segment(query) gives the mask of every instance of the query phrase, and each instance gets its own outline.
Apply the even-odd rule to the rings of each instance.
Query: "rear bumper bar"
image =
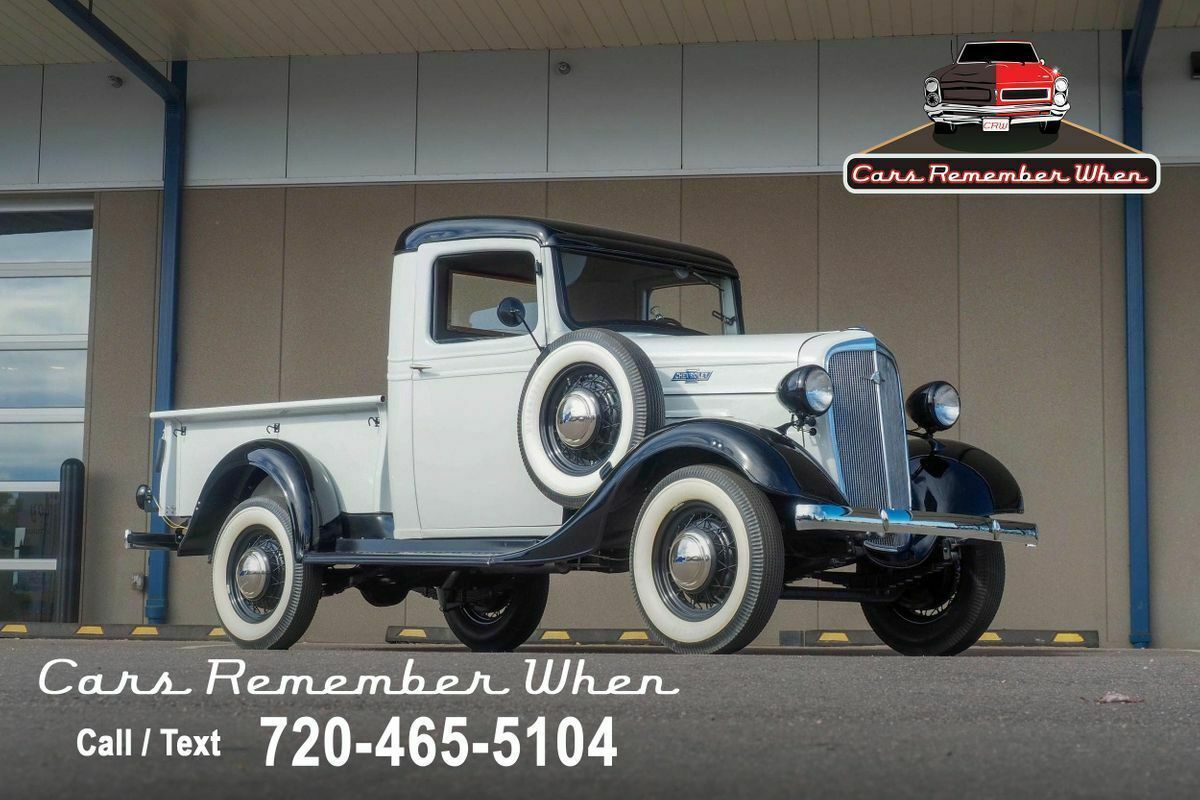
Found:
[[[1035,524],[977,516],[932,513],[899,509],[872,509],[820,504],[798,504],[795,509],[795,526],[797,531],[817,531],[865,534],[879,536],[890,534],[933,535],[958,538],[1017,541],[1034,547],[1038,539],[1038,530]]]
[[[135,532],[127,529],[124,533],[125,549],[152,550],[162,549],[174,551],[178,549],[179,539],[175,532],[155,533]]]

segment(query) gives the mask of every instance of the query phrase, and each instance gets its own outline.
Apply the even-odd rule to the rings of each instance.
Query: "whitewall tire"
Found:
[[[678,653],[731,653],[748,645],[766,627],[781,593],[783,581],[783,544],[778,518],[764,494],[742,476],[722,467],[699,465],[678,469],[659,482],[642,506],[630,544],[630,572],[637,605],[655,638]]]
[[[231,512],[218,535],[212,556],[212,593],[218,616],[226,635],[240,647],[254,649],[287,649],[303,635],[311,622],[322,592],[321,569],[296,563],[291,516],[286,506],[273,498],[255,497],[243,502]]]
[[[531,369],[523,389],[518,410],[518,443],[529,477],[548,498],[567,508],[579,508],[601,484],[600,472],[606,464],[614,464],[664,424],[665,407],[662,389],[652,364],[641,348],[625,337],[608,330],[592,328],[575,331],[560,338],[543,351]]]

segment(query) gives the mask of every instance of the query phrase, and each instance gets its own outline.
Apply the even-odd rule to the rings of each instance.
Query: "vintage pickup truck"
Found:
[[[1035,525],[995,519],[995,514],[1024,512],[1021,490],[1007,469],[980,448],[934,437],[959,419],[959,393],[947,382],[926,383],[904,400],[895,359],[883,343],[862,329],[782,335],[744,335],[738,272],[726,257],[696,247],[558,221],[521,218],[460,218],[418,223],[400,236],[392,268],[386,395],[162,412],[156,488],[138,487],[137,505],[164,517],[169,533],[125,533],[126,545],[210,558],[215,607],[228,636],[245,648],[287,648],[305,634],[320,597],[355,588],[374,606],[398,605],[411,590],[437,599],[454,634],[472,650],[509,650],[523,643],[538,626],[546,604],[550,574],[582,570],[631,573],[632,592],[654,638],[677,652],[734,652],[756,639],[781,598],[856,601],[883,642],[906,654],[949,655],[973,645],[990,624],[1001,600],[1005,573],[1000,540],[1035,543]],[[905,408],[917,428],[906,432]]]

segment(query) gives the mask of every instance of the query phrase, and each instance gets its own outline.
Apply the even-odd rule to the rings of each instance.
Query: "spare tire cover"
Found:
[[[574,331],[556,340],[541,353],[528,374],[518,407],[518,439],[523,461],[532,480],[546,496],[567,508],[578,508],[601,484],[600,470],[607,464],[615,464],[652,432],[664,426],[664,396],[656,373],[647,355],[631,340],[607,329],[591,328]]]

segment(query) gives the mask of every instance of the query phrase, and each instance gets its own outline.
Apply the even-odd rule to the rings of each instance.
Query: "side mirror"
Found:
[[[514,297],[506,297],[499,304],[496,311],[498,319],[504,326],[512,328],[520,326],[525,323],[526,315],[526,311],[522,302],[518,299]]]
[[[1043,58],[1041,59],[1039,59],[1039,63],[1044,66],[1045,64],[1045,59]]]

